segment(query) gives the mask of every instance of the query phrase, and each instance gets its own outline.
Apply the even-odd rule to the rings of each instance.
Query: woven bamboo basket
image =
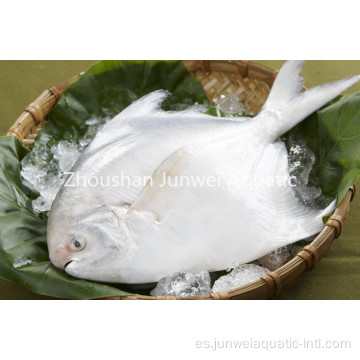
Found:
[[[325,225],[322,231],[310,244],[306,246],[291,260],[275,271],[269,273],[257,280],[244,286],[228,291],[224,291],[204,296],[181,298],[170,296],[157,296],[157,297],[141,295],[107,298],[113,300],[174,300],[178,299],[197,300],[237,300],[246,299],[246,300],[275,298],[280,294],[281,290],[293,284],[307,271],[312,269],[326,254],[340,235],[350,208],[350,203],[355,195],[355,184],[347,193]],[[182,61],[188,71],[200,81],[208,97],[212,102],[224,94],[232,93],[238,96],[244,107],[246,112],[255,114],[260,110],[266,99],[278,71],[254,62],[242,60],[236,61],[190,61]],[[77,80],[82,73],[60,85],[45,91],[32,103],[28,106],[11,127],[6,135],[15,135],[26,146],[32,146],[38,134],[46,123],[47,117],[69,84]]]

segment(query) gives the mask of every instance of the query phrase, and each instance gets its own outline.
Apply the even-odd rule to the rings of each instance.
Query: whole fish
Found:
[[[246,263],[259,258],[276,249],[318,233],[323,228],[322,217],[334,209],[335,201],[323,210],[310,209],[296,198],[288,171],[288,156],[285,144],[278,138],[298,123],[360,80],[358,76],[319,86],[302,93],[303,79],[298,76],[302,69],[303,61],[287,61],[279,72],[266,102],[259,114],[253,118],[217,118],[191,111],[163,112],[159,107],[168,94],[164,91],[156,91],[136,101],[102,128],[77,161],[69,177],[59,192],[50,211],[47,231],[48,247],[52,263],[72,276],[91,280],[122,283],[143,283],[154,282],[167,275],[181,270],[191,272],[223,270],[235,263]]]

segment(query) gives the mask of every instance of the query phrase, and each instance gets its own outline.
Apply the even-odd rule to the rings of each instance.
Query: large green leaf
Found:
[[[20,283],[36,293],[57,297],[77,299],[88,299],[119,295],[124,296],[131,294],[113,286],[77,279],[69,276],[63,271],[57,269],[49,262],[46,240],[46,217],[41,214],[37,214],[32,210],[31,201],[33,194],[23,187],[20,176],[20,162],[29,150],[23,147],[15,137],[1,137],[0,143],[0,277]],[[93,66],[76,82],[67,89],[54,109],[46,126],[38,138],[40,142],[47,134],[51,136],[51,145],[63,139],[78,140],[86,131],[85,121],[92,118],[105,119],[117,114],[136,99],[154,90],[165,89],[173,94],[163,106],[167,109],[176,109],[206,100],[206,96],[200,84],[190,75],[180,61],[103,61]]]
[[[56,140],[68,139],[75,140],[85,132],[84,122],[90,118],[104,119],[116,115],[137,99],[155,90],[163,89],[169,91],[172,95],[163,103],[163,108],[167,110],[190,106],[196,103],[203,103],[207,99],[200,83],[190,75],[180,61],[103,61],[91,67],[77,82],[69,86],[53,110],[46,126],[42,131],[42,135],[48,134]]]
[[[25,193],[20,178],[20,161],[26,154],[28,150],[22,146],[16,137],[0,137],[0,269],[0,276],[5,279],[20,283],[36,293],[58,297],[79,299],[123,295],[129,294],[114,287],[73,278],[53,266],[49,260],[46,242],[46,221],[41,219],[39,215],[35,214],[32,209],[30,200]]]
[[[309,182],[310,185],[321,187],[323,194],[333,199],[337,196],[340,203],[348,189],[356,182],[360,174],[360,91],[351,95],[340,97],[323,108],[313,114],[288,133],[296,138],[304,140],[314,153],[316,157],[316,162],[310,175]]]

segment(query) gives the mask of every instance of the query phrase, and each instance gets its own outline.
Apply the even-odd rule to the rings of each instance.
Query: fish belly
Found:
[[[180,270],[195,272],[203,270],[215,271],[224,269],[235,263],[248,263],[278,248],[315,234],[323,227],[319,211],[308,209],[296,198],[289,181],[287,153],[285,145],[281,142],[255,147],[245,143],[245,139],[242,146],[229,142],[205,151],[200,147],[191,147],[177,154],[178,158],[170,158],[168,163],[177,164],[175,168],[171,168],[172,173],[191,178],[214,177],[220,181],[214,185],[189,187],[185,186],[163,186],[154,179],[155,185],[148,192],[144,191],[135,202],[138,209],[127,220],[129,229],[138,245],[137,252],[128,265],[123,267],[122,274],[123,282],[138,283],[157,281],[162,277]],[[150,212],[157,221],[151,223],[139,221],[145,212]],[[168,164],[164,163],[164,174],[168,169]]]

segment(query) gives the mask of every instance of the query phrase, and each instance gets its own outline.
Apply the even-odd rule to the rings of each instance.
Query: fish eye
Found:
[[[73,238],[71,242],[71,245],[74,250],[78,251],[82,250],[86,247],[87,243],[87,242],[85,238],[80,236],[76,236],[78,237]]]

